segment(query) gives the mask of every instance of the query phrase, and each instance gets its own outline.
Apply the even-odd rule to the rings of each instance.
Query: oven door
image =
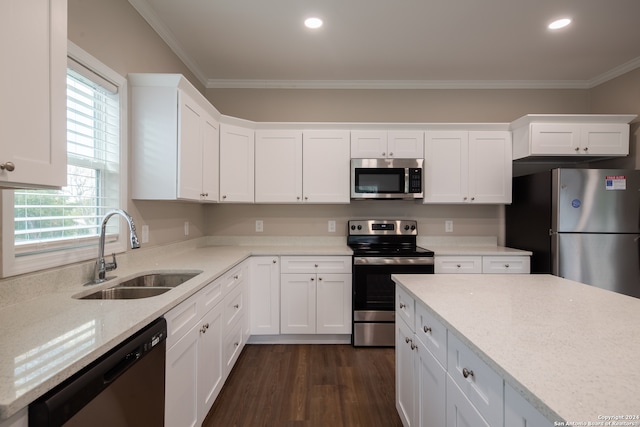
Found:
[[[434,274],[433,258],[424,259],[421,261],[429,264],[388,264],[382,263],[378,264],[368,263],[359,264],[354,257],[353,274],[353,305],[354,311],[394,311],[395,297],[395,284],[391,278],[392,274]]]

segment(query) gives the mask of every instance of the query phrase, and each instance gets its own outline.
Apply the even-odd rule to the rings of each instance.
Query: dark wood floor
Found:
[[[393,348],[355,348],[350,345],[264,345],[246,345],[203,425],[204,427],[225,426],[328,426],[332,427],[373,426],[393,427],[402,425],[395,408],[395,361]]]

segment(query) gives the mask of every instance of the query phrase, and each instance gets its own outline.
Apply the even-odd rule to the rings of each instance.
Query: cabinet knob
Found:
[[[461,265],[459,264],[456,265],[457,268],[461,268]]]
[[[579,151],[579,147],[576,147],[575,150],[577,153]]]
[[[393,156],[393,152],[389,152],[389,157],[392,157]]]
[[[273,262],[271,263],[276,264],[277,262],[277,260],[275,259],[271,261]]]
[[[318,281],[322,281],[322,277],[320,277],[319,276]]]
[[[239,346],[239,342],[234,342],[234,347],[238,347]]]
[[[471,201],[474,201],[475,199],[475,197],[473,197],[472,196]]]
[[[382,154],[382,157],[385,157],[386,155],[386,154],[384,151]]]
[[[588,151],[588,147],[586,147],[582,150],[586,152]]]
[[[309,199],[308,198],[306,195],[304,198],[305,201]]]
[[[227,198],[227,195],[224,195],[222,196],[224,200],[225,199]]]
[[[413,342],[411,341],[413,340],[408,337],[406,337],[405,340],[406,344],[407,343]]]
[[[466,368],[463,368],[462,373],[464,378],[473,377],[474,377],[474,373],[473,371]]]
[[[466,197],[464,197],[463,200],[465,201],[469,198]]]
[[[239,309],[239,304],[236,304],[232,307],[235,309]]]
[[[315,281],[315,278],[311,278],[310,280],[311,282]]]
[[[7,162],[3,163],[0,163],[0,168],[1,170],[5,170],[9,172],[11,172],[15,170],[15,164],[12,162]]]
[[[234,275],[233,278],[234,280],[238,280],[239,276],[238,275]]]
[[[411,350],[415,350],[417,347],[418,346],[413,343],[411,343]]]
[[[297,196],[296,199],[299,200],[302,198],[299,196]]]
[[[505,264],[504,266],[505,268],[509,268],[509,264]]]
[[[432,328],[430,327],[425,326],[423,327],[424,333],[427,333],[432,332]]]
[[[399,305],[400,310],[401,309],[404,309],[406,306],[407,305],[401,302]]]

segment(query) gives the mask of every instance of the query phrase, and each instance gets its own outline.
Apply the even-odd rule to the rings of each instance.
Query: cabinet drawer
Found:
[[[226,331],[223,341],[223,349],[225,368],[225,377],[228,376],[238,358],[241,351],[244,345],[242,327],[242,322],[240,321],[234,323],[230,329]]]
[[[482,273],[482,256],[435,256],[435,267],[434,269],[436,274],[441,274],[458,273],[462,274],[471,273]]]
[[[196,294],[198,297],[198,310],[201,315],[203,315],[206,313],[216,305],[223,300],[222,287],[223,282],[221,279],[217,279],[209,284],[203,289]]]
[[[233,323],[244,314],[245,309],[245,305],[243,288],[244,287],[240,286],[233,289],[224,299],[224,326],[225,330]]]
[[[415,303],[415,335],[435,357],[445,369],[447,365],[447,330],[445,326],[420,303]]]
[[[230,270],[220,279],[222,284],[222,290],[224,296],[232,289],[239,285],[245,279],[244,274],[245,274],[244,263],[243,263]]]
[[[486,274],[488,273],[495,274],[529,274],[530,270],[530,256],[484,256],[482,260],[483,265],[482,268],[482,272]]]
[[[281,273],[351,273],[351,268],[352,258],[349,256],[285,256],[281,258]]]
[[[170,348],[175,344],[198,322],[201,316],[198,313],[198,309],[199,293],[197,293],[175,307],[165,314],[164,317],[167,322],[167,341],[166,346],[168,350]]]
[[[415,302],[412,296],[411,296],[399,286],[396,286],[396,312],[397,314],[396,319],[400,318],[404,320],[409,327],[413,330],[415,326]]]
[[[449,375],[488,423],[492,426],[503,426],[503,410],[504,406],[503,395],[503,379],[464,344],[452,333],[448,332],[447,342],[448,354],[447,366]]]

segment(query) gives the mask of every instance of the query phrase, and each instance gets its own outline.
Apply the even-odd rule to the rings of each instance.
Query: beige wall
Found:
[[[282,89],[204,89],[179,59],[130,5],[127,0],[69,0],[69,39],[123,75],[132,72],[176,72],[184,74],[224,114],[255,121],[393,122],[509,122],[527,113],[639,113],[640,74],[638,70],[592,90],[308,90]],[[347,205],[202,205],[173,202],[150,202],[130,201],[128,208],[139,223],[150,225],[150,245],[185,239],[183,232],[184,221],[190,221],[190,238],[202,235],[255,235],[255,219],[264,220],[264,235],[346,235],[346,220],[358,217],[389,217],[414,218],[419,221],[421,234],[444,235],[444,219],[454,220],[454,235],[475,235],[500,236],[503,232],[502,208],[498,206],[439,206],[397,202],[366,202]],[[337,233],[327,233],[327,222],[330,218],[337,221]],[[636,124],[633,132],[639,132]]]
[[[68,38],[80,47],[123,76],[133,72],[162,72],[183,74],[202,92],[203,86],[130,4],[127,0],[68,0]],[[205,221],[203,206],[194,203],[134,201],[129,199],[127,210],[134,218],[139,229],[143,225],[149,225],[149,245],[173,242],[203,236]],[[184,221],[189,221],[189,236],[184,235]]]

